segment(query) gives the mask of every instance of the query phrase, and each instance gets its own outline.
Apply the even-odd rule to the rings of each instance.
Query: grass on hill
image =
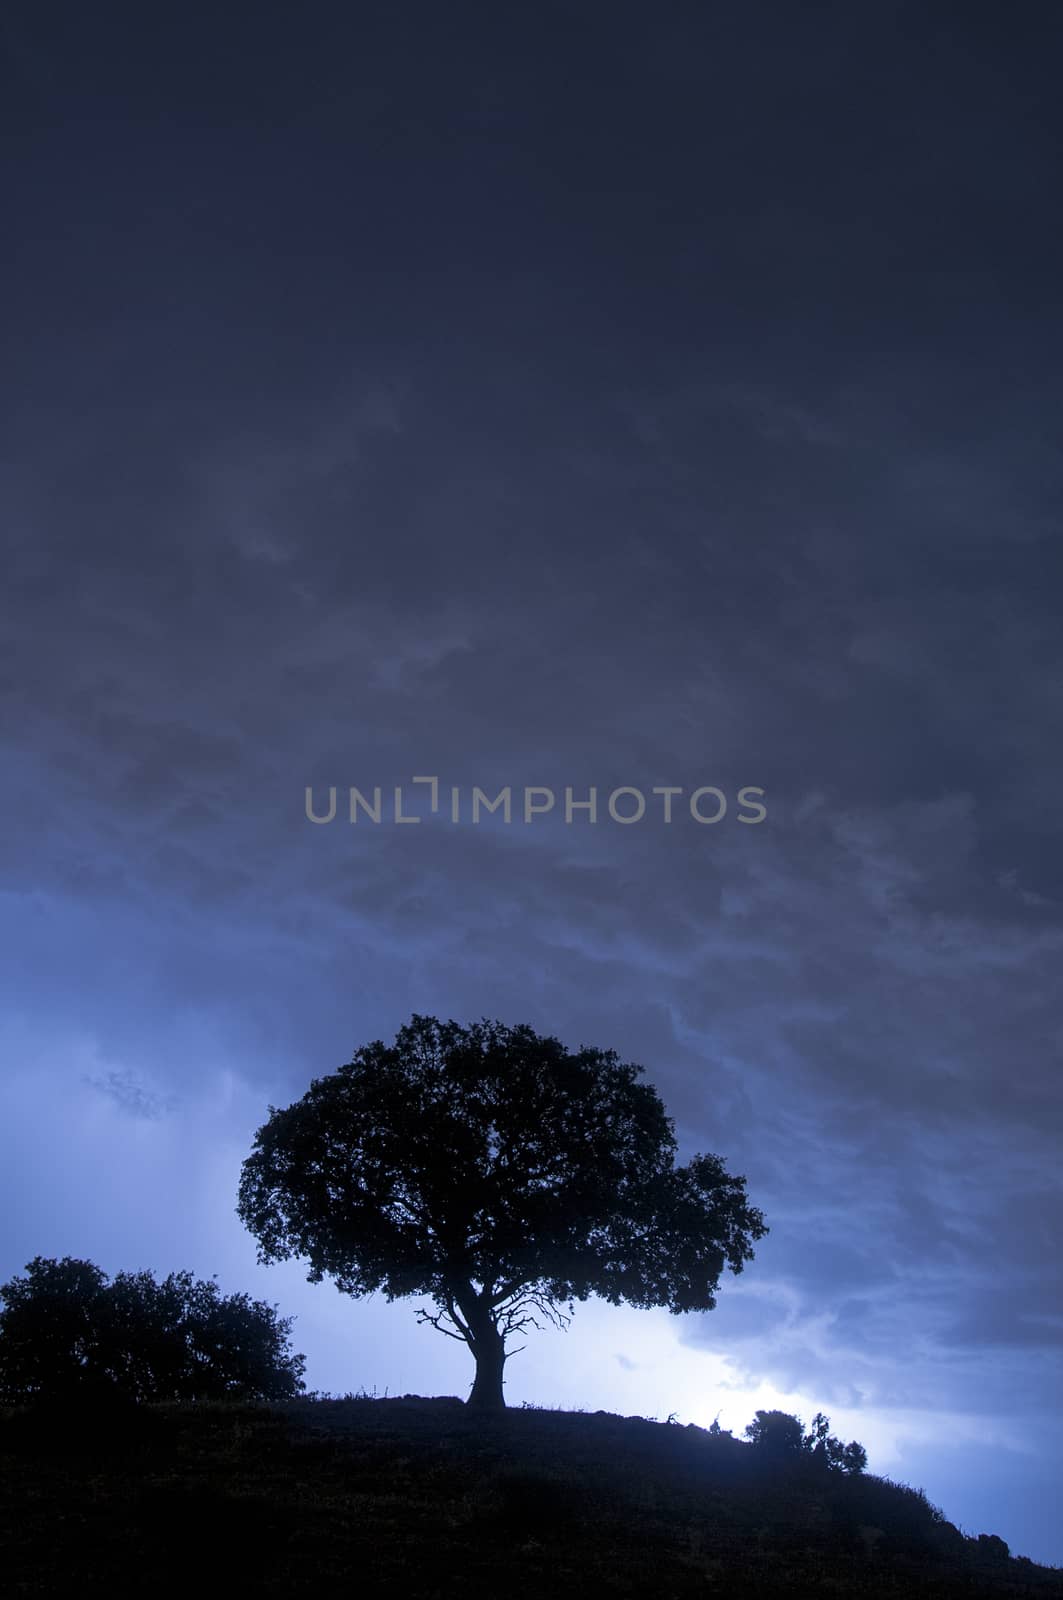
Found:
[[[1063,1571],[1008,1557],[1002,1544],[965,1538],[919,1492],[878,1477],[819,1472],[809,1459],[775,1465],[747,1443],[694,1428],[605,1414],[522,1409],[479,1420],[458,1399],[308,1398],[276,1404],[189,1403],[114,1410],[9,1410],[0,1416],[0,1515],[6,1595],[110,1595],[222,1585],[262,1595],[358,1595],[423,1600],[491,1595],[521,1600],[550,1596],[756,1597],[793,1596],[1063,1597]]]

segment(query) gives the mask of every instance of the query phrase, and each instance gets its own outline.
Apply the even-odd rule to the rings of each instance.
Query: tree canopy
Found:
[[[674,1313],[712,1310],[723,1269],[739,1273],[766,1229],[761,1213],[747,1203],[744,1178],[730,1175],[718,1155],[699,1155],[677,1167],[674,1128],[655,1089],[638,1080],[644,1070],[609,1051],[586,1047],[571,1052],[556,1038],[486,1020],[466,1026],[416,1014],[390,1045],[376,1040],[328,1076],[315,1079],[303,1097],[285,1109],[271,1107],[241,1173],[238,1213],[258,1241],[261,1262],[303,1258],[315,1283],[327,1276],[350,1295],[426,1296],[435,1306],[418,1317],[469,1346],[477,1365],[470,1403],[492,1408],[504,1405],[502,1376],[509,1337],[537,1323],[538,1314],[564,1325],[563,1308],[594,1294],[613,1304],[667,1308]]]
[[[287,1398],[301,1391],[305,1357],[290,1352],[290,1319],[280,1319],[272,1306],[241,1293],[223,1296],[215,1280],[195,1280],[190,1272],[174,1272],[159,1283],[150,1272],[120,1272],[112,1279],[90,1260],[35,1258],[19,1276],[0,1287],[0,1398],[7,1402],[106,1394],[139,1401],[233,1397],[261,1399]]]

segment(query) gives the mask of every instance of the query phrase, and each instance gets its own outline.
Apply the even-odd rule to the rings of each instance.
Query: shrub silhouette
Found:
[[[803,1437],[802,1423],[798,1417],[775,1410],[758,1410],[753,1421],[745,1429],[746,1436],[760,1453],[773,1458],[798,1457],[802,1449]]]
[[[223,1297],[215,1280],[195,1280],[189,1272],[172,1273],[160,1283],[148,1272],[120,1272],[111,1280],[97,1265],[83,1259],[36,1257],[24,1272],[0,1287],[0,1399],[7,1403],[76,1400],[83,1406],[100,1402],[222,1398],[275,1399],[291,1397],[303,1389],[304,1356],[291,1353],[289,1339],[291,1319],[280,1319],[273,1308],[242,1293]]]
[[[838,1456],[831,1464],[836,1465],[849,1474],[856,1475],[862,1473],[867,1467],[867,1453],[865,1447],[857,1441],[851,1441],[842,1447]]]
[[[820,1465],[854,1475],[862,1472],[867,1466],[867,1456],[865,1448],[855,1440],[844,1445],[837,1438],[829,1433],[829,1418],[818,1411],[800,1443],[802,1450],[813,1457]]]
[[[238,1213],[259,1243],[259,1261],[306,1258],[312,1283],[331,1276],[341,1291],[359,1297],[382,1290],[388,1299],[426,1295],[436,1310],[419,1309],[418,1318],[468,1346],[477,1364],[469,1405],[491,1410],[504,1409],[503,1374],[508,1338],[546,1319],[564,1327],[562,1306],[595,1294],[611,1303],[666,1307],[675,1313],[713,1309],[723,1267],[739,1272],[766,1228],[761,1213],[747,1204],[744,1178],[728,1175],[721,1158],[703,1154],[676,1168],[674,1129],[654,1088],[636,1081],[643,1068],[620,1062],[615,1052],[584,1047],[572,1054],[558,1040],[486,1020],[468,1027],[416,1015],[391,1045],[373,1042],[284,1111],[273,1108],[242,1168]]]
[[[994,1561],[1007,1561],[1010,1556],[1010,1549],[1007,1543],[996,1534],[978,1534],[977,1543],[978,1554]]]
[[[868,1464],[865,1447],[854,1440],[845,1445],[829,1432],[829,1418],[819,1411],[806,1431],[799,1417],[776,1410],[758,1410],[753,1421],[745,1428],[745,1434],[762,1458],[776,1460],[809,1458],[822,1469],[853,1475],[861,1474]]]

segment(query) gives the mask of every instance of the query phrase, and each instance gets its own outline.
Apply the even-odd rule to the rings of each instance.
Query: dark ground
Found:
[[[1023,1596],[1063,1596],[1063,1570],[1041,1568],[965,1538],[917,1492],[872,1476],[820,1475],[808,1460],[788,1469],[759,1461],[751,1446],[701,1430],[608,1415],[517,1409],[490,1423],[477,1422],[458,1400],[301,1400],[272,1406],[227,1404],[154,1406],[133,1410],[0,1414],[0,1516],[3,1588],[8,1595],[109,1595],[222,1587],[267,1595],[438,1597],[675,1596]]]

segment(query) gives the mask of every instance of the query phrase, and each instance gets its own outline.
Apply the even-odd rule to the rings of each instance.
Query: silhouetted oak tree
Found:
[[[638,1081],[642,1067],[621,1063],[615,1052],[586,1048],[571,1053],[555,1038],[485,1020],[469,1027],[416,1015],[391,1044],[371,1043],[285,1110],[273,1108],[242,1168],[238,1214],[259,1242],[259,1261],[305,1258],[313,1283],[328,1275],[349,1295],[428,1296],[436,1309],[420,1308],[418,1318],[468,1345],[477,1365],[469,1405],[502,1409],[507,1339],[546,1317],[561,1327],[569,1321],[560,1308],[595,1293],[609,1302],[686,1312],[711,1310],[725,1263],[737,1274],[766,1230],[761,1213],[746,1202],[745,1179],[728,1175],[720,1158],[704,1154],[677,1168],[673,1127],[654,1088]]]

